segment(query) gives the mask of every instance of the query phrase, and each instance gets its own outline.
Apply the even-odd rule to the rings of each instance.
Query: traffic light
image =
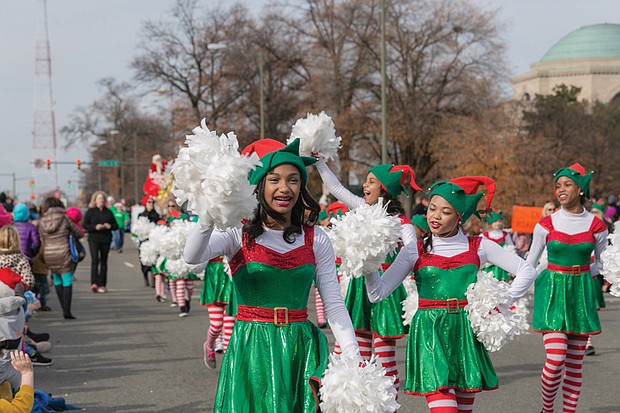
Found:
[[[34,188],[35,182],[35,180],[34,179],[30,179],[29,182],[30,187],[33,188]]]
[[[51,160],[50,158],[46,158],[45,163],[46,163],[46,167],[49,171],[51,168]]]
[[[76,158],[75,162],[76,162],[77,169],[80,170],[81,168],[81,160],[80,158]]]

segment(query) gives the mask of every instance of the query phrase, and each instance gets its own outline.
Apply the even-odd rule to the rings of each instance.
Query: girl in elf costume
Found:
[[[547,248],[548,262],[547,267],[536,280],[534,296],[533,329],[542,333],[547,358],[541,375],[543,412],[552,412],[557,390],[562,384],[563,412],[576,412],[582,381],[582,364],[588,336],[601,333],[597,307],[595,285],[591,276],[591,255],[594,250],[596,262],[600,262],[600,255],[607,244],[607,229],[604,223],[587,211],[583,205],[590,194],[589,187],[592,173],[586,173],[582,166],[577,163],[567,168],[561,168],[555,173],[554,194],[560,205],[560,210],[540,220],[534,230],[533,241],[527,261],[533,265],[537,263],[543,249]]]
[[[485,220],[491,227],[491,231],[484,231],[481,235],[482,237],[495,242],[502,247],[508,245],[514,247],[514,244],[508,232],[503,230],[504,223],[503,222],[503,216],[502,212],[498,212],[491,210],[485,215]],[[507,282],[511,280],[510,274],[501,268],[495,265],[492,265],[484,269],[484,271],[492,274],[494,278],[498,279],[498,280]]]
[[[386,370],[386,375],[395,377],[394,385],[398,393],[400,383],[395,355],[396,349],[396,340],[406,335],[407,330],[403,323],[402,301],[408,297],[405,288],[402,284],[383,302],[375,304],[369,302],[363,277],[350,279],[345,300],[356,334],[362,357],[370,360],[373,345],[378,359]],[[398,248],[415,241],[416,237],[414,228],[397,198],[403,192],[409,195],[408,188],[421,190],[415,182],[415,174],[411,167],[404,165],[380,164],[370,169],[363,187],[364,197],[356,196],[345,188],[327,166],[324,160],[318,160],[316,167],[324,183],[333,195],[351,209],[365,204],[374,205],[382,198],[389,214],[399,216],[401,220],[401,238]],[[384,271],[396,257],[398,250],[387,258],[380,271]]]
[[[316,159],[299,156],[299,139],[286,146],[269,138],[256,142],[245,149],[244,154],[258,153],[262,165],[249,173],[250,184],[257,185],[258,206],[253,217],[246,222],[242,229],[230,228],[222,231],[202,226],[191,231],[184,252],[184,260],[189,263],[202,263],[224,254],[228,257],[232,273],[237,307],[237,319],[230,342],[222,363],[214,407],[214,412],[315,412],[317,408],[317,385],[327,365],[328,345],[326,337],[307,317],[307,302],[313,279],[324,302],[330,326],[345,355],[358,359],[359,353],[352,325],[338,288],[333,250],[326,233],[313,225],[318,217],[320,207],[306,190],[307,177],[306,166],[314,163]]]
[[[227,270],[228,264],[224,262],[224,256],[219,256],[209,261],[206,268],[201,296],[199,302],[207,307],[209,318],[209,326],[206,339],[203,345],[204,355],[203,359],[206,366],[213,369],[216,367],[216,360],[215,356],[216,348],[216,341],[224,330],[223,351],[227,348],[235,321],[235,317],[227,314],[226,309],[232,296],[232,283]]]
[[[477,205],[483,194],[476,192],[481,184],[487,187],[487,210],[490,204],[495,188],[495,182],[488,177],[461,177],[448,181],[437,182],[429,188],[429,205],[426,218],[431,231],[420,241],[403,246],[395,261],[381,277],[377,272],[366,276],[368,296],[372,302],[379,302],[389,296],[413,270],[419,296],[419,304],[410,325],[407,347],[405,393],[426,397],[431,412],[453,413],[472,410],[475,393],[484,390],[492,390],[498,388],[498,380],[488,353],[482,343],[477,340],[464,309],[467,304],[465,293],[469,285],[476,282],[480,265],[488,261],[517,276],[508,293],[513,301],[524,294],[536,276],[535,269],[515,254],[511,254],[492,241],[477,236],[467,237],[459,226],[473,214],[477,214]]]

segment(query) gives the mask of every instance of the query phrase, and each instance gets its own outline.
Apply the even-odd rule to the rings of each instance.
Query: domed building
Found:
[[[555,86],[562,84],[581,88],[580,98],[592,102],[596,100],[606,103],[612,101],[620,103],[620,24],[598,24],[583,27],[568,34],[551,47],[539,62],[532,64],[528,73],[512,78],[514,98],[518,100],[532,100],[536,94],[547,95],[552,94]]]

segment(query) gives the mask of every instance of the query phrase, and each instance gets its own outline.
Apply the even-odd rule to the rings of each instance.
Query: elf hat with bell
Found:
[[[491,201],[494,195],[496,186],[495,181],[490,178],[483,176],[465,176],[449,180],[445,180],[434,183],[429,189],[429,200],[436,195],[440,196],[447,200],[457,212],[461,218],[461,222],[466,222],[469,217],[474,214],[480,218],[480,212],[484,212],[490,210]],[[481,185],[487,188],[487,198],[484,210],[478,210],[477,206],[484,193],[477,192]]]
[[[299,155],[299,146],[300,142],[299,137],[286,146],[281,142],[269,138],[256,141],[243,149],[242,154],[248,156],[255,152],[259,157],[262,165],[249,172],[248,177],[251,185],[258,185],[268,172],[279,165],[286,164],[291,164],[299,169],[303,182],[307,183],[307,175],[306,166],[312,165],[317,161],[315,158],[302,156]]]
[[[592,171],[587,173],[582,165],[578,163],[575,163],[567,168],[562,168],[558,170],[554,173],[554,185],[559,178],[563,176],[568,178],[574,181],[579,187],[583,192],[585,197],[588,199],[590,198],[590,184],[593,172]]]
[[[407,165],[379,164],[370,169],[369,172],[374,174],[380,182],[383,188],[393,197],[398,197],[403,191],[408,197],[409,195],[408,187],[419,191],[423,190],[415,183],[415,173],[411,167]]]

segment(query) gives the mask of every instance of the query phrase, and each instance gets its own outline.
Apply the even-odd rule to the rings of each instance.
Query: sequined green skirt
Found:
[[[483,271],[487,273],[491,273],[494,278],[500,281],[510,281],[511,279],[510,275],[508,272],[501,268],[495,265],[491,265],[488,267],[483,269]]]
[[[295,413],[314,413],[318,407],[318,381],[322,376],[328,362],[328,343],[326,337],[315,325],[308,321],[291,323],[286,327],[277,327],[272,323],[236,321],[230,343],[225,354],[221,368],[215,401],[214,412],[237,413],[241,412],[272,413],[288,412]]]
[[[578,334],[583,335],[598,334],[601,330],[597,309],[598,305],[595,288],[590,273],[583,273],[578,276],[545,270],[537,278],[535,284],[533,317],[532,322],[533,330],[541,332],[563,332],[569,334]]]
[[[602,289],[602,285],[598,278],[598,277],[595,276],[591,278],[594,285],[594,289],[595,297],[597,303],[597,307],[600,308],[605,308],[606,306],[604,295]]]
[[[201,295],[199,301],[202,305],[219,304],[225,304],[229,302],[232,291],[232,282],[224,269],[224,264],[220,262],[209,263],[206,269]]]
[[[407,297],[405,288],[402,284],[393,292],[381,302],[374,304],[369,302],[365,282],[365,277],[351,278],[345,300],[345,304],[348,310],[355,330],[360,331],[371,331],[379,337],[384,337],[397,338],[407,334],[407,329],[403,324],[403,317],[402,302]]]
[[[460,391],[473,392],[484,390],[492,390],[498,387],[498,379],[488,353],[482,344],[477,340],[464,310],[451,314],[444,309],[419,309],[414,316],[410,327],[407,345],[407,355],[405,393],[416,395],[426,395],[442,389],[453,388]]]

